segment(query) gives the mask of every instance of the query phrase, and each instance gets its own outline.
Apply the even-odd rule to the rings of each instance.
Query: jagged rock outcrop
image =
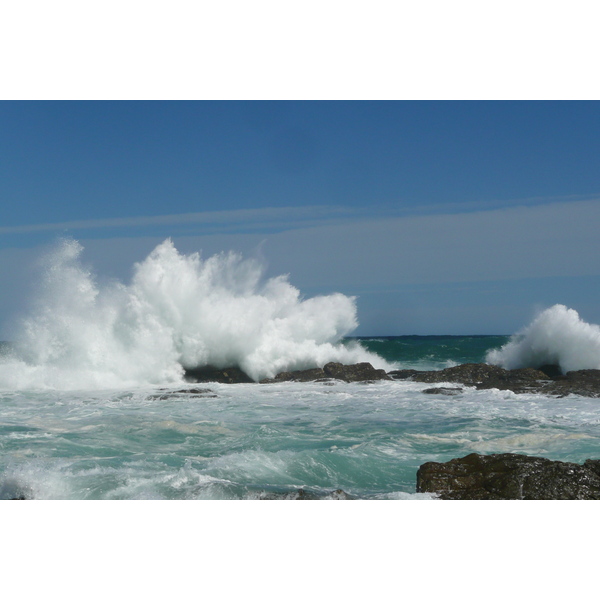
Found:
[[[390,378],[383,369],[375,369],[369,362],[364,362],[351,365],[342,365],[341,363],[331,362],[322,367],[326,377],[338,379],[348,382],[357,382],[383,380],[389,380]]]
[[[212,382],[233,384],[234,383],[254,383],[254,380],[249,377],[244,371],[237,367],[229,367],[221,369],[208,365],[199,367],[185,369],[185,380],[192,383],[199,383]]]
[[[481,455],[473,453],[462,458],[456,458],[444,463],[430,462],[421,465],[417,473],[417,492],[427,492],[439,494],[440,499],[459,500],[482,499],[522,499],[527,500],[564,499],[600,499],[600,460],[586,460],[584,464],[555,461],[544,458],[515,454],[503,454]]]
[[[507,370],[497,366],[480,363],[468,363],[436,371],[398,370],[387,373],[381,369],[376,369],[369,363],[364,362],[352,365],[330,362],[322,368],[283,372],[270,379],[264,379],[259,383],[270,383],[286,381],[304,382],[341,380],[348,382],[366,382],[382,380],[408,380],[426,383],[456,383],[475,387],[479,389],[491,389],[510,390],[516,393],[543,393],[548,395],[563,396],[570,394],[576,394],[591,397],[600,397],[600,370],[591,370],[572,371],[563,376],[555,365],[546,365],[537,369],[530,368]],[[252,379],[238,367],[218,368],[210,366],[185,369],[185,378],[188,382],[195,383],[215,382],[220,383],[254,383]],[[425,393],[447,393],[434,391],[431,387]]]
[[[478,389],[493,389],[508,390],[518,393],[543,393],[548,395],[563,396],[570,394],[576,394],[591,397],[600,397],[600,370],[588,370],[572,371],[564,375],[560,374],[560,370],[552,365],[546,365],[538,369],[527,368],[507,370],[498,366],[479,363],[467,363],[437,371],[424,371],[408,370],[392,371],[388,374],[391,378],[399,380],[408,380],[426,383],[458,383],[470,386],[474,386]]]
[[[593,397],[597,398],[600,397],[600,370],[593,369],[566,372],[564,376],[554,377],[552,382],[543,392],[553,395],[564,396],[570,394],[577,394],[583,396]]]
[[[315,368],[311,369],[285,372],[280,373],[273,378],[269,378],[261,380],[260,383],[270,383],[287,381],[306,382],[314,381],[326,378],[325,371],[321,368]]]
[[[340,363],[332,362],[326,364],[323,368],[317,368],[305,370],[287,372],[283,372],[272,378],[261,380],[261,383],[272,383],[286,381],[295,381],[299,382],[314,381],[330,379],[336,379],[348,382],[362,382],[391,379],[383,369],[376,369],[369,363],[365,362],[352,365],[344,365]]]

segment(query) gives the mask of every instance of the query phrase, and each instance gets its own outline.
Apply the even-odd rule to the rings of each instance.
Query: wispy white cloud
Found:
[[[118,218],[78,220],[53,223],[42,223],[0,227],[0,234],[18,234],[51,231],[116,228],[141,228],[155,226],[194,225],[218,225],[220,229],[227,228],[282,227],[309,226],[317,222],[350,217],[358,211],[349,208],[338,206],[314,206],[288,207],[272,207],[256,209],[245,209],[222,211],[214,211]]]
[[[350,286],[359,284],[365,288],[371,286],[452,282],[489,281],[560,276],[580,276],[599,275],[600,237],[597,232],[600,221],[600,199],[457,214],[424,215],[401,218],[378,219],[341,225],[324,225],[318,228],[278,233],[270,237],[265,250],[271,252],[278,262],[289,264],[287,270],[319,285]]]
[[[273,274],[289,273],[300,288],[307,287],[354,290],[358,293],[407,285],[509,280],[563,276],[600,276],[597,258],[600,253],[600,237],[596,231],[600,222],[600,199],[531,206],[522,206],[466,213],[385,217],[375,214],[347,220],[325,219],[294,229],[266,232],[211,232],[181,236],[173,235],[177,247],[184,252],[201,250],[204,256],[232,249],[248,254],[260,246]],[[108,262],[140,260],[162,238],[154,236],[143,238],[126,237],[83,241],[94,264],[99,260],[108,266]]]
[[[580,196],[574,196],[522,198],[506,201],[490,200],[475,202],[414,205],[400,201],[394,204],[370,205],[359,207],[327,205],[319,205],[228,210],[114,218],[77,220],[49,223],[39,223],[5,226],[0,226],[0,235],[37,233],[68,230],[72,231],[131,228],[138,232],[145,228],[168,227],[210,227],[210,233],[244,232],[308,228],[323,225],[333,225],[368,219],[408,218],[413,217],[487,212],[513,208],[594,201],[598,200],[598,195]],[[199,229],[197,234],[201,235],[203,231]]]

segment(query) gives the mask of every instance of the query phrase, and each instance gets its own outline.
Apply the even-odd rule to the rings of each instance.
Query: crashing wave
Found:
[[[0,387],[15,389],[46,387],[67,389],[181,382],[185,368],[210,365],[217,367],[238,366],[255,380],[276,375],[280,371],[317,367],[331,361],[347,364],[369,361],[377,368],[389,368],[390,364],[356,344],[340,344],[341,340],[357,327],[355,299],[338,293],[305,299],[284,275],[265,280],[262,264],[232,252],[218,254],[203,260],[199,253],[182,255],[169,238],[155,248],[143,262],[135,264],[131,284],[115,282],[100,286],[93,275],[79,262],[83,247],[75,240],[64,240],[48,258],[41,289],[32,312],[22,323],[18,341],[18,356],[5,357],[0,364]]]
[[[561,304],[557,304],[541,312],[527,328],[512,337],[508,343],[499,349],[489,351],[486,357],[486,362],[509,369],[528,367],[538,368],[543,365],[557,365],[564,374],[569,371],[585,369],[600,369],[600,326],[587,323],[581,319],[576,311]]]

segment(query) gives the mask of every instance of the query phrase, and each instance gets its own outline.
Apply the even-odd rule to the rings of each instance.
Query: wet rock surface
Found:
[[[259,383],[272,383],[286,381],[306,382],[311,381],[316,381],[327,382],[332,379],[350,382],[365,382],[391,379],[383,369],[376,369],[369,363],[365,362],[352,365],[344,365],[340,363],[331,362],[326,364],[323,368],[318,368],[280,373],[273,378],[268,379],[264,379]]]
[[[208,365],[200,367],[186,369],[184,376],[186,381],[193,383],[215,382],[232,384],[237,383],[254,383],[254,380],[249,377],[246,373],[239,368],[234,366],[221,369]]]
[[[219,396],[214,391],[208,388],[190,388],[188,389],[183,389],[171,391],[166,389],[159,390],[161,393],[151,395],[149,398],[155,400],[167,400],[183,396],[191,396],[199,398],[216,398]]]
[[[394,370],[387,373],[382,369],[375,369],[371,364],[366,362],[349,365],[333,362],[329,362],[322,368],[282,372],[272,378],[264,379],[259,383],[272,383],[289,381],[300,382],[318,382],[330,384],[336,381],[355,382],[371,382],[383,380],[405,380],[432,384],[451,383],[474,386],[478,389],[490,389],[509,390],[515,393],[541,393],[553,396],[563,396],[574,394],[591,397],[600,397],[600,370],[592,369],[568,372],[564,376],[556,365],[544,365],[538,369],[528,368],[507,370],[498,366],[481,363],[468,363],[436,371],[420,371],[412,369]],[[236,366],[222,369],[210,366],[186,369],[184,378],[191,383],[215,382],[220,383],[255,383],[248,375]],[[453,396],[457,388],[443,386],[446,391],[430,391],[436,388],[427,388],[424,393],[443,393]]]
[[[445,387],[442,386],[438,387],[429,388],[422,390],[422,393],[429,394],[438,394],[450,396],[460,395],[463,391],[463,388],[457,387]]]
[[[560,374],[560,370],[552,365],[546,365],[538,369],[527,368],[507,370],[497,366],[480,363],[468,363],[436,371],[426,371],[406,370],[392,371],[387,374],[392,378],[398,380],[407,380],[426,383],[458,383],[470,386],[474,386],[478,389],[492,389],[509,390],[515,393],[542,393],[547,395],[562,396],[573,394],[591,397],[600,397],[600,370],[588,370],[572,371],[564,375]]]
[[[554,378],[552,383],[545,392],[554,395],[565,396],[571,393],[595,398],[600,397],[600,370],[592,369],[587,370],[571,371],[565,375]]]
[[[600,499],[600,460],[588,460],[583,464],[555,461],[544,458],[515,454],[503,454],[481,455],[473,453],[462,458],[457,458],[444,463],[430,462],[421,465],[417,473],[417,492],[437,493],[441,499],[452,500],[476,500],[521,499],[525,500],[568,499]]]

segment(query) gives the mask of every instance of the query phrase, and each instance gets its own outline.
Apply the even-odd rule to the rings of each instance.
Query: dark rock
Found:
[[[410,378],[415,381],[428,383],[451,382],[461,383],[467,385],[479,385],[502,378],[506,371],[500,367],[481,363],[467,363],[456,366],[437,371],[426,371],[418,372]]]
[[[422,390],[422,393],[429,394],[438,394],[452,396],[458,395],[463,392],[463,388],[457,387],[445,387],[441,386],[439,387],[429,388]]]
[[[545,365],[539,369],[530,368],[507,370],[497,366],[480,363],[468,363],[437,371],[419,371],[412,369],[391,371],[386,374],[384,370],[376,369],[369,363],[360,363],[352,365],[330,362],[322,368],[318,368],[280,373],[274,378],[263,380],[259,383],[270,383],[286,381],[311,382],[318,381],[329,385],[334,380],[350,382],[371,382],[379,380],[408,380],[426,383],[457,383],[483,389],[495,388],[520,393],[542,393],[547,395],[562,396],[573,394],[591,397],[600,397],[600,370],[590,370],[572,371],[563,376],[555,365]],[[227,383],[253,383],[252,379],[238,367],[220,369],[210,366],[185,369],[185,380],[194,383],[210,382]]]
[[[600,460],[594,459],[587,459],[584,463],[584,467],[591,470],[597,474],[599,477],[600,475]]]
[[[219,397],[209,388],[191,388],[189,389],[183,389],[171,391],[163,389],[161,394],[156,394],[149,396],[150,399],[159,400],[167,400],[180,397],[182,395],[191,395],[202,398],[215,398]]]
[[[526,368],[509,370],[493,365],[474,363],[468,363],[437,371],[417,371],[413,370],[393,371],[388,374],[395,379],[407,379],[413,381],[425,383],[459,383],[465,385],[474,386],[478,389],[492,389],[509,390],[515,393],[541,393],[552,396],[565,396],[569,394],[575,394],[590,397],[600,397],[600,370],[591,369],[575,371],[571,371],[566,374],[550,375],[557,372],[555,367],[547,365],[543,367],[543,371],[539,369]]]
[[[314,383],[320,383],[326,386],[334,386],[336,381],[335,379],[329,378],[321,378],[323,379],[318,379],[314,380]]]
[[[417,473],[417,492],[437,493],[441,499],[456,499],[460,500],[481,499],[522,499],[526,500],[563,499],[600,499],[600,460],[588,460],[583,465],[516,454],[494,454],[485,456],[473,453],[462,458],[456,458],[445,463],[429,462],[421,465]]]
[[[185,369],[184,377],[186,381],[193,383],[213,382],[233,384],[234,383],[255,383],[250,377],[238,367],[229,367],[221,369],[209,365],[199,367]]]
[[[196,395],[199,394],[212,394],[213,392],[214,391],[209,388],[192,388],[188,389],[184,389],[178,390],[173,393],[192,394]]]
[[[596,398],[600,397],[600,370],[593,369],[566,372],[566,376],[556,378],[546,392],[553,395],[564,396],[570,394],[574,394]]]
[[[320,380],[326,377],[322,368],[314,368],[312,369],[278,373],[274,378],[261,380],[260,383],[270,383],[286,381],[306,382]]]
[[[352,365],[344,365],[340,363],[331,362],[326,364],[323,368],[316,368],[312,369],[279,373],[276,377],[269,379],[263,379],[259,383],[272,383],[286,381],[299,381],[301,382],[316,381],[328,383],[331,379],[342,380],[348,382],[363,382],[390,379],[383,369],[376,369],[369,363],[360,363]]]
[[[396,380],[404,380],[412,378],[415,375],[423,372],[412,369],[407,369],[403,370],[394,370],[387,373],[390,378]]]
[[[349,382],[388,380],[390,379],[383,369],[376,369],[369,363],[365,362],[352,365],[343,365],[340,363],[331,362],[326,364],[323,368],[325,376]]]
[[[537,369],[545,374],[551,378],[560,378],[563,374],[561,368],[557,365],[550,364],[546,364],[541,366]]]
[[[503,370],[495,377],[491,377],[476,385],[477,389],[489,389],[494,388],[502,390],[510,390],[516,393],[523,393],[540,391],[547,386],[549,379],[546,374],[538,370],[530,368],[522,368],[524,369]]]

